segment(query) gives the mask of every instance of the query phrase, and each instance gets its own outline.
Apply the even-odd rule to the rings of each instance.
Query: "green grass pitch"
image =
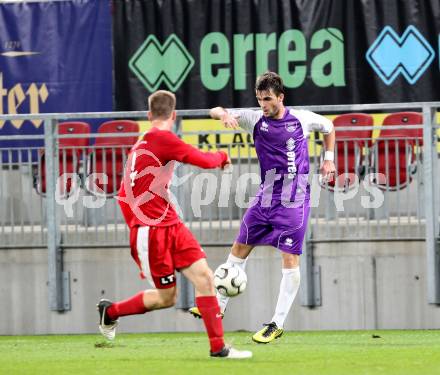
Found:
[[[118,334],[114,343],[105,342],[99,335],[9,336],[0,336],[0,375],[102,374],[109,375],[136,374],[161,375],[200,374],[215,375],[241,374],[296,375],[348,375],[367,374],[432,375],[440,374],[440,331],[428,330],[424,331],[360,331],[286,332],[283,337],[267,345],[256,344],[251,341],[251,334],[244,332],[226,333],[226,339],[240,349],[251,349],[255,356],[248,360],[229,360],[209,358],[207,338],[201,333],[125,334]]]

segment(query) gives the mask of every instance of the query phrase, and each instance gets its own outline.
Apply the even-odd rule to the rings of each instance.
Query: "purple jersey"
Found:
[[[298,201],[298,193],[302,193],[303,200],[308,191],[308,186],[307,182],[309,170],[308,144],[307,139],[311,131],[319,131],[326,134],[332,131],[333,125],[331,121],[320,115],[305,110],[286,109],[283,116],[280,120],[263,116],[262,111],[244,110],[230,111],[235,115],[239,115],[238,121],[240,126],[253,135],[257,155],[260,163],[261,181],[261,188],[258,195],[267,194],[270,198],[268,203],[270,206],[272,198],[278,201],[282,198],[291,202]]]
[[[309,162],[307,138],[311,131],[319,131],[323,133],[330,133],[333,128],[332,122],[324,117],[309,111],[301,110],[286,109],[282,119],[275,119],[264,117],[262,111],[243,110],[231,111],[232,115],[238,115],[239,125],[253,135],[256,150],[260,165],[262,185],[253,205],[246,211],[237,239],[238,243],[257,245],[271,245],[285,252],[293,254],[301,254],[303,241],[310,209],[309,204],[309,191],[308,184]],[[286,205],[286,201],[294,204]]]

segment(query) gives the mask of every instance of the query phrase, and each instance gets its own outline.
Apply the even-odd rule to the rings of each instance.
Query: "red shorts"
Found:
[[[207,257],[196,239],[186,226],[182,223],[178,223],[174,225],[161,227],[147,226],[131,228],[130,235],[130,240],[131,254],[141,271],[141,277],[146,278],[155,285],[156,288],[161,289],[174,287],[176,283],[175,276],[175,271],[189,266],[198,260]]]

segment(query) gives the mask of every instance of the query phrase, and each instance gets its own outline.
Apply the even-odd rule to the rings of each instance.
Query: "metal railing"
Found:
[[[336,162],[341,177],[334,186],[320,183],[318,176],[322,142],[313,136],[309,143],[312,198],[312,208],[307,242],[309,246],[316,242],[374,240],[426,240],[431,278],[430,301],[440,302],[437,268],[439,230],[440,172],[436,134],[439,130],[435,115],[440,103],[408,103],[404,104],[390,104],[305,107],[323,114],[369,111],[382,111],[395,112],[405,110],[421,111],[423,115],[423,141],[394,138],[383,140],[383,146],[378,146],[379,137],[361,139],[365,147],[352,151],[350,142],[357,138],[342,140],[342,158],[337,153]],[[128,232],[113,193],[119,182],[117,175],[126,158],[126,152],[122,152],[121,164],[107,163],[108,154],[113,162],[121,148],[117,146],[106,147],[107,152],[102,151],[104,165],[110,165],[112,188],[104,197],[96,196],[90,176],[96,166],[96,147],[92,146],[76,148],[59,146],[59,140],[79,135],[58,135],[56,123],[73,119],[119,118],[144,119],[147,112],[141,112],[17,115],[0,116],[0,120],[44,118],[44,135],[5,137],[0,135],[0,141],[24,138],[44,142],[44,147],[20,148],[0,148],[2,167],[0,171],[0,199],[2,208],[0,216],[0,248],[29,247],[48,247],[51,279],[55,289],[62,285],[61,248],[89,247],[128,246]],[[228,245],[233,241],[248,202],[258,189],[259,168],[252,144],[234,143],[218,145],[232,156],[234,167],[233,172],[207,171],[184,165],[176,168],[172,189],[183,219],[204,245]],[[179,121],[188,118],[207,118],[208,110],[178,111],[177,133],[184,138],[200,133],[183,131]],[[56,310],[63,308],[62,292],[52,292],[51,307]],[[401,171],[402,161],[406,166],[403,171],[396,174],[398,189],[390,179],[390,169]],[[402,142],[406,154],[402,157],[396,144]],[[72,172],[71,176],[60,180],[60,171]],[[351,163],[352,157],[359,162],[353,170]],[[376,208],[373,203],[378,202],[383,196],[383,203]],[[95,138],[98,134],[80,136]],[[206,145],[193,143],[198,148]],[[385,180],[376,174],[385,174]],[[378,130],[377,123],[371,130]]]
[[[336,162],[339,173],[338,187],[319,184],[320,144],[312,140],[310,183],[312,187],[312,210],[311,217],[314,241],[329,241],[385,239],[425,239],[423,155],[418,139],[415,146],[405,145],[407,173],[396,173],[400,168],[401,155],[395,154],[397,149],[392,144],[399,141],[409,143],[403,139],[386,139],[380,156],[376,144],[367,149],[368,153],[353,156],[361,161],[355,166],[362,171],[353,171],[353,165],[338,166],[339,157],[336,153]],[[100,184],[92,178],[96,168],[96,146],[84,148],[64,148],[59,150],[58,157],[61,178],[57,179],[56,199],[60,228],[64,245],[68,247],[98,245],[121,246],[126,245],[126,228],[114,196],[117,190],[127,153],[119,153],[122,147],[114,146],[100,149],[104,165],[101,170],[111,183]],[[229,174],[215,169],[208,172],[189,166],[179,165],[175,172],[177,178],[186,182],[174,181],[179,186],[172,186],[183,219],[205,244],[227,243],[222,230],[236,230],[246,208],[246,204],[257,191],[259,170],[257,159],[251,155],[252,145],[233,158],[234,168]],[[3,246],[45,245],[46,201],[46,182],[41,150],[35,163],[29,156],[33,150],[29,149],[7,149],[8,154],[17,153],[18,159],[14,162],[2,163],[0,198],[3,208],[0,215],[0,232]],[[384,171],[382,185],[376,176],[377,170]],[[344,160],[352,160],[353,154],[347,151]],[[231,143],[226,151],[230,153],[230,148],[243,146]],[[396,174],[392,179],[397,180],[390,185],[389,174]],[[343,140],[346,150],[350,140]],[[28,154],[28,158],[21,158],[22,154]],[[376,165],[379,161],[383,162],[384,166]]]
[[[311,215],[312,241],[317,242],[365,240],[399,240],[404,239],[425,240],[425,212],[423,150],[420,139],[374,137],[361,139],[357,138],[337,140],[335,159],[336,168],[338,172],[334,184],[320,184],[318,177],[320,161],[319,157],[320,151],[315,150],[312,162],[315,174],[312,178],[312,208]],[[359,131],[354,127],[344,129],[348,131]],[[353,146],[354,142],[364,147]],[[439,166],[437,158],[436,164],[438,170]],[[342,154],[338,155],[338,149]]]
[[[425,239],[424,159],[422,139],[394,138],[382,139],[378,137],[344,139],[336,142],[343,145],[336,147],[336,165],[338,172],[336,183],[326,185],[319,182],[319,168],[323,142],[313,136],[309,145],[311,167],[309,179],[312,193],[311,227],[313,232],[310,241],[317,242],[363,240]],[[55,198],[59,229],[63,247],[94,246],[127,246],[127,229],[115,198],[130,147],[124,146],[92,146],[58,148],[55,165],[58,169],[55,187]],[[206,171],[187,165],[178,165],[171,188],[177,199],[175,203],[184,221],[198,236],[204,245],[229,244],[233,239],[246,208],[259,187],[259,166],[252,144],[230,143],[221,147],[232,156],[234,167],[232,173],[215,170]],[[0,198],[4,202],[0,217],[2,246],[46,246],[47,195],[46,156],[43,148],[3,149]],[[95,175],[97,171],[107,177],[107,183],[102,183]],[[202,132],[179,132],[183,138]],[[358,131],[357,127],[345,127],[344,131]],[[100,134],[88,134],[81,137],[94,138]],[[433,167],[439,168],[438,158],[433,160]],[[354,148],[353,141],[364,146]],[[72,135],[57,138],[76,137]],[[203,144],[193,144],[199,148]],[[383,147],[379,150],[379,141]],[[440,175],[434,172],[434,178]]]

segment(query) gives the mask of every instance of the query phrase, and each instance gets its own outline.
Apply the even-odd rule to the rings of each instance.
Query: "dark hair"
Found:
[[[166,120],[170,117],[172,113],[175,109],[176,104],[176,100],[175,95],[171,92],[164,90],[160,90],[155,92],[148,97],[148,102],[149,110],[151,113],[153,120],[158,118]]]
[[[258,77],[256,81],[255,88],[256,91],[268,91],[272,90],[277,97],[281,94],[284,94],[284,88],[282,79],[277,73],[268,71]]]

